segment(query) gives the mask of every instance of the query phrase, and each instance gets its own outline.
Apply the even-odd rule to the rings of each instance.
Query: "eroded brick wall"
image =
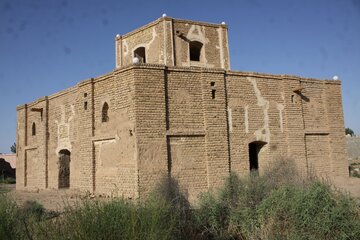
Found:
[[[82,82],[76,86],[48,97],[43,98],[33,103],[18,107],[18,160],[19,164],[17,178],[17,188],[38,189],[50,188],[59,189],[59,163],[60,151],[65,150],[70,152],[70,188],[110,195],[130,197],[137,197],[136,143],[134,133],[134,87],[132,73],[125,70]],[[108,122],[102,122],[102,107],[105,102],[109,104]],[[32,124],[36,123],[36,135],[32,134]]]
[[[177,180],[180,188],[191,202],[195,202],[199,193],[209,189],[215,189],[223,185],[230,172],[235,172],[242,176],[249,173],[251,167],[256,167],[262,175],[279,158],[294,159],[296,165],[303,174],[313,173],[325,177],[347,176],[347,165],[340,81],[324,81],[284,75],[276,75],[230,71],[230,61],[228,45],[227,26],[223,24],[211,24],[163,17],[130,33],[116,37],[116,69],[108,74],[81,82],[71,88],[17,108],[18,113],[17,140],[18,150],[17,189],[50,188],[58,189],[59,185],[59,153],[63,150],[70,151],[70,188],[102,194],[134,198],[146,196],[165,177],[171,176]],[[139,46],[145,49],[146,64],[133,64],[134,52]],[[190,58],[190,44],[196,41],[202,44],[198,61]],[[36,134],[32,134],[32,125],[36,124]]]

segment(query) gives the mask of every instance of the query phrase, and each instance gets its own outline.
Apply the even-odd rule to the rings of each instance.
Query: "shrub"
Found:
[[[205,238],[220,239],[353,239],[360,230],[360,222],[359,209],[354,200],[348,196],[332,190],[330,185],[318,181],[312,175],[310,179],[302,178],[296,171],[294,164],[290,161],[280,160],[267,172],[260,176],[256,173],[244,178],[240,178],[233,174],[227,180],[225,185],[218,194],[204,193],[201,198],[200,208],[195,213],[197,221],[196,226]]]
[[[17,239],[17,215],[16,211],[17,211],[15,203],[5,195],[4,194],[0,194],[0,239]]]
[[[264,174],[260,175],[254,173],[247,177],[240,178],[235,174],[231,174],[224,186],[217,192],[211,191],[202,194],[198,206],[193,209],[182,194],[176,181],[166,176],[147,199],[136,203],[121,199],[113,199],[107,202],[103,201],[84,201],[73,207],[69,207],[59,216],[46,212],[42,205],[36,202],[27,202],[22,208],[18,208],[10,199],[0,196],[0,239],[154,239],[332,239],[356,239],[360,234],[360,210],[355,200],[348,196],[336,191],[328,184],[323,183],[313,178],[305,179],[298,174],[290,161],[280,160]]]
[[[44,239],[50,237],[53,239],[149,239],[182,239],[182,230],[187,217],[180,212],[188,208],[184,197],[179,195],[175,182],[163,181],[157,188],[146,200],[136,203],[131,202],[123,199],[113,199],[109,202],[97,201],[86,201],[75,207],[69,207],[62,216],[53,221],[46,224],[38,238],[47,235]]]
[[[285,186],[275,191],[259,205],[257,212],[259,219],[259,225],[267,234],[267,239],[355,239],[360,233],[360,218],[359,211],[355,201],[348,196],[332,191],[330,186],[317,181],[304,188],[300,188],[292,186]]]

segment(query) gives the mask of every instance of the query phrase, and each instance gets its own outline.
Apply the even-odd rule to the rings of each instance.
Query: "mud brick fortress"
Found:
[[[164,175],[170,175],[178,181],[180,187],[190,200],[195,200],[200,192],[221,186],[231,171],[243,176],[256,169],[261,173],[267,170],[275,160],[284,157],[292,158],[303,173],[314,171],[319,175],[331,177],[348,175],[340,81],[305,78],[296,76],[263,74],[230,70],[230,60],[228,42],[228,29],[225,23],[214,24],[175,19],[165,16],[129,33],[115,38],[116,54],[116,68],[105,75],[79,82],[76,86],[18,107],[17,140],[17,189],[56,189],[67,188],[93,192],[97,194],[110,194],[133,198],[141,197],[152,189]]]

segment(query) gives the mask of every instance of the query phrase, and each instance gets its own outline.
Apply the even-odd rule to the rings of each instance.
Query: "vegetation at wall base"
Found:
[[[94,201],[86,200],[73,207],[68,206],[62,214],[56,214],[46,211],[38,202],[28,202],[23,206],[18,206],[10,199],[4,195],[0,195],[0,239],[311,239],[357,239],[360,235],[360,207],[356,200],[347,195],[337,191],[329,184],[318,180],[314,177],[308,178],[301,177],[294,168],[294,163],[287,160],[281,160],[264,174],[251,173],[250,176],[241,178],[235,174],[231,174],[224,185],[220,190],[213,189],[201,195],[197,204],[192,207],[181,192],[176,181],[165,177],[147,199],[137,202],[133,202],[122,199],[114,199],[110,201]]]

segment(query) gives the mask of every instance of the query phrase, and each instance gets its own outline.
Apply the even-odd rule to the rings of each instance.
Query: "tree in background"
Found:
[[[16,153],[16,143],[14,143],[10,148],[10,149],[12,153]]]
[[[353,130],[349,128],[345,128],[345,134],[347,135],[354,136],[355,135]]]

